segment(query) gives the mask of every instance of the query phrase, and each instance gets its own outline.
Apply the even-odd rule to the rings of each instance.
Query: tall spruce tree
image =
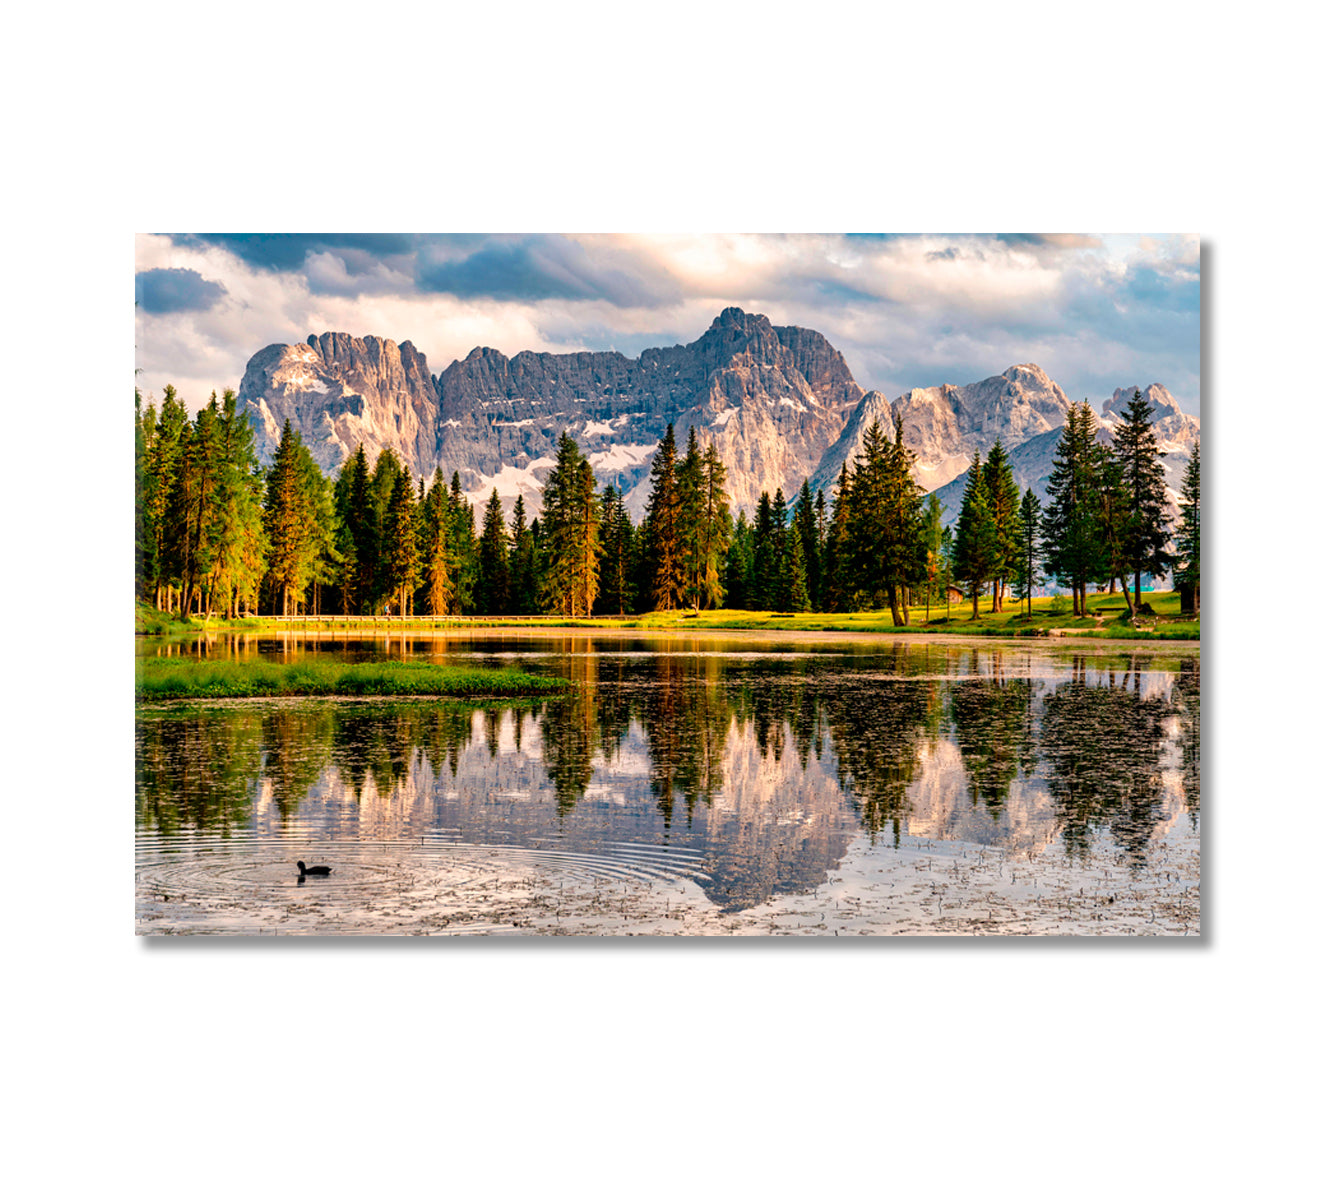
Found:
[[[710,442],[704,454],[703,552],[704,568],[700,600],[704,607],[713,608],[722,603],[724,592],[722,580],[731,534],[731,522],[727,491],[726,467],[715,445]]]
[[[412,597],[419,579],[421,564],[416,523],[416,505],[411,477],[405,466],[396,475],[390,494],[386,519],[386,581],[388,594],[392,595],[400,616],[411,615]]]
[[[608,484],[602,494],[601,504],[603,517],[601,543],[601,559],[599,571],[599,611],[612,615],[621,615],[635,610],[635,530],[625,509],[623,494],[614,485]]]
[[[483,520],[483,526],[478,549],[478,579],[476,591],[476,605],[479,612],[489,615],[498,615],[510,611],[510,551],[508,534],[498,490],[493,488]]]
[[[698,612],[705,601],[705,577],[707,573],[707,526],[705,512],[705,468],[694,425],[688,428],[687,449],[676,467],[679,514],[678,522],[683,582],[682,597],[683,603]]]
[[[669,424],[659,444],[650,472],[651,490],[644,525],[646,563],[649,591],[648,601],[655,611],[676,609],[683,599],[687,584],[685,573],[682,522],[682,504],[677,473],[676,446],[674,428]]]
[[[820,581],[821,551],[815,498],[812,493],[808,478],[803,483],[794,509],[793,528],[801,539],[803,556],[807,577],[809,598],[813,601],[819,597],[821,588]]]
[[[1047,489],[1050,499],[1042,515],[1044,570],[1071,591],[1075,617],[1087,616],[1087,583],[1106,577],[1108,566],[1105,529],[1101,530],[1103,460],[1096,443],[1097,422],[1087,401],[1070,408],[1053,459],[1053,467]]]
[[[510,581],[513,611],[520,614],[529,614],[537,612],[536,551],[534,534],[526,519],[526,511],[523,496],[519,495],[516,500],[510,526],[511,560]]]
[[[1019,511],[1019,551],[1014,562],[1013,586],[1018,599],[1027,601],[1028,616],[1032,616],[1032,597],[1035,589],[1043,585],[1044,577],[1041,567],[1042,544],[1041,537],[1041,505],[1035,493],[1029,487],[1024,494]]]
[[[1113,433],[1113,451],[1120,465],[1127,509],[1125,551],[1127,565],[1134,577],[1133,613],[1138,614],[1141,607],[1141,576],[1146,573],[1152,578],[1165,575],[1174,563],[1169,547],[1171,535],[1171,518],[1161,451],[1150,418],[1152,407],[1136,388],[1124,414],[1124,421]]]
[[[953,546],[954,575],[965,586],[973,607],[972,619],[979,619],[979,598],[994,576],[1000,558],[995,525],[995,513],[979,451],[975,451],[966,481]]]
[[[855,586],[853,576],[854,561],[850,512],[851,478],[846,461],[841,466],[838,486],[835,494],[829,530],[825,539],[822,572],[824,591],[823,607],[825,611],[836,612],[853,611]]]
[[[556,462],[544,486],[542,515],[543,555],[539,585],[540,599],[545,611],[573,617],[589,616],[598,591],[599,511],[595,483],[590,466],[567,431],[561,435]]]
[[[1182,506],[1176,541],[1177,567],[1174,573],[1174,583],[1180,591],[1184,600],[1182,612],[1199,612],[1202,575],[1201,570],[1202,548],[1200,442],[1197,438],[1193,444],[1182,487]]]
[[[992,613],[1001,612],[1003,608],[1003,594],[1005,586],[1016,570],[1020,547],[1020,495],[1014,479],[1009,459],[998,438],[993,445],[983,466],[983,471],[993,510],[996,545],[995,575],[992,581]]]
[[[781,607],[781,577],[783,526],[776,512],[777,508],[766,491],[762,491],[758,504],[753,532],[751,607],[757,610],[773,610]]]

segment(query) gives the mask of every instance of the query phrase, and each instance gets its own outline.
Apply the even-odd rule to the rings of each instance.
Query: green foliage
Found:
[[[1176,579],[1179,584],[1195,590],[1195,612],[1199,607],[1202,573],[1201,563],[1202,553],[1200,443],[1197,438],[1193,444],[1183,484],[1181,517],[1177,530],[1177,559]]]
[[[339,663],[310,660],[294,663],[149,657],[136,660],[136,699],[145,700],[293,695],[524,695],[561,691],[565,681],[509,669],[468,668],[416,662]]]
[[[559,443],[556,463],[544,486],[542,519],[542,558],[539,591],[543,611],[574,617],[590,616],[598,592],[600,507],[591,468],[569,433],[563,433]]]

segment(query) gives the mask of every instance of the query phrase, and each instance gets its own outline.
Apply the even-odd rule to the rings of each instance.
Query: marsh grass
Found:
[[[309,660],[288,664],[254,661],[214,660],[177,657],[169,658],[142,658],[136,661],[136,700],[287,696],[497,696],[539,695],[562,691],[568,686],[564,681],[511,669],[468,668],[427,663],[389,661],[352,664]]]

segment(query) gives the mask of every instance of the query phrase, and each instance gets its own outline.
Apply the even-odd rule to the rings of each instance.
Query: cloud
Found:
[[[619,307],[641,307],[668,302],[679,296],[679,290],[667,278],[609,247],[596,254],[575,239],[553,235],[542,235],[514,241],[496,241],[460,259],[427,252],[419,256],[416,280],[421,289],[467,298],[525,301],[553,300],[606,301]]]
[[[222,289],[207,309],[138,310],[136,345],[145,387],[191,383],[191,395],[238,384],[248,358],[265,346],[334,330],[413,341],[436,374],[480,344],[505,352],[617,349],[625,354],[699,338],[722,308],[732,305],[767,315],[775,325],[797,325],[820,331],[844,355],[858,383],[893,396],[919,386],[973,382],[1020,362],[1038,362],[1072,397],[1101,401],[1116,387],[1163,382],[1189,411],[1199,411],[1199,242],[1194,236],[930,234],[859,236],[824,234],[624,234],[140,236],[135,250],[139,271],[184,274]]]
[[[155,314],[204,311],[214,307],[226,294],[225,288],[217,282],[206,279],[196,271],[184,268],[167,268],[142,271],[135,275],[135,302],[147,312]]]
[[[361,251],[377,258],[411,253],[414,247],[414,235],[405,234],[349,233],[342,234],[288,233],[216,233],[172,235],[173,241],[180,245],[209,245],[224,248],[255,268],[294,272],[302,268],[308,254],[332,250]]]

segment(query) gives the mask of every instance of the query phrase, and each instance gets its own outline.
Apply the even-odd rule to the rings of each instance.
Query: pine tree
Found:
[[[1125,545],[1127,564],[1134,577],[1134,596],[1133,613],[1138,614],[1141,606],[1141,575],[1147,573],[1151,578],[1165,575],[1172,568],[1172,556],[1169,549],[1171,522],[1162,455],[1149,416],[1153,409],[1137,388],[1125,410],[1124,421],[1113,434],[1114,454],[1119,462],[1127,503],[1127,533]]]
[[[957,580],[966,585],[973,607],[973,620],[979,619],[979,596],[994,576],[999,558],[995,520],[995,508],[992,502],[979,452],[975,451],[966,481],[953,546],[954,573]]]
[[[446,510],[451,542],[451,555],[458,564],[455,591],[455,613],[473,613],[473,595],[477,572],[477,558],[473,509],[461,489],[459,474],[456,470],[452,476]]]
[[[655,612],[678,608],[686,590],[681,504],[676,465],[676,447],[673,427],[669,424],[657,450],[650,472],[651,490],[645,522],[646,567],[650,589],[648,600]]]
[[[442,616],[457,612],[456,603],[456,576],[458,565],[451,533],[448,500],[442,469],[437,465],[430,490],[426,494],[423,518],[424,533],[423,562],[426,588],[425,609],[434,616]]]
[[[396,475],[389,499],[386,524],[386,579],[389,594],[394,595],[400,617],[410,615],[412,595],[418,583],[421,565],[417,536],[414,492],[410,475],[405,467]]]
[[[795,612],[810,612],[806,564],[802,537],[799,529],[795,524],[787,530],[784,540],[781,605],[784,611]]]
[[[175,487],[182,448],[181,439],[189,424],[188,413],[172,385],[165,387],[160,414],[150,404],[144,422],[146,434],[146,476],[144,490],[145,594],[151,593],[154,605],[159,611],[172,608],[173,577],[171,572],[167,512]]]
[[[508,535],[498,490],[493,488],[483,520],[483,527],[478,549],[478,582],[476,592],[476,605],[479,612],[489,615],[498,615],[511,611],[510,582],[510,551]]]
[[[1174,582],[1185,598],[1189,599],[1188,593],[1193,593],[1193,604],[1183,604],[1182,611],[1199,613],[1202,575],[1201,566],[1202,541],[1201,502],[1200,442],[1197,438],[1193,444],[1182,487],[1182,507],[1176,545],[1178,562]]]
[[[1028,615],[1032,617],[1032,597],[1035,588],[1042,586],[1045,578],[1041,569],[1041,504],[1030,487],[1025,493],[1019,509],[1019,551],[1014,563],[1014,573],[1011,578],[1017,598],[1027,601]]]
[[[607,614],[622,615],[635,610],[635,530],[625,509],[623,495],[614,485],[609,484],[603,491],[601,504],[603,517],[601,542],[602,552],[599,573],[599,610]]]
[[[264,518],[264,529],[270,547],[269,576],[275,609],[284,617],[294,614],[311,572],[315,516],[310,505],[302,465],[300,435],[292,430],[290,421],[286,421],[268,474]]]
[[[705,502],[705,473],[703,456],[699,448],[694,425],[689,427],[686,453],[676,466],[677,488],[680,503],[679,518],[682,570],[684,582],[682,597],[684,603],[699,612],[704,598],[704,580],[707,568]]]
[[[516,500],[510,526],[511,562],[510,581],[513,611],[520,614],[530,614],[537,612],[537,593],[535,539],[531,528],[526,522],[526,511],[523,496],[519,495]]]
[[[753,558],[751,594],[751,608],[770,611],[781,608],[781,577],[783,525],[777,514],[778,508],[771,499],[768,492],[763,491],[758,504],[753,532]]]
[[[1053,458],[1053,467],[1047,489],[1051,498],[1042,515],[1043,569],[1061,585],[1071,589],[1075,617],[1087,616],[1086,590],[1088,582],[1107,577],[1108,559],[1105,537],[1100,532],[1103,462],[1096,444],[1096,420],[1087,402],[1071,407]]]
[[[704,452],[704,500],[703,511],[704,537],[703,541],[704,571],[700,600],[705,607],[713,608],[722,603],[724,591],[722,580],[731,533],[731,521],[727,493],[726,467],[715,445],[710,443]]]
[[[598,591],[599,511],[595,482],[591,468],[568,433],[563,433],[559,443],[556,462],[544,486],[542,515],[543,557],[539,587],[541,603],[546,611],[567,616],[589,616]]]
[[[1015,571],[1018,563],[1020,534],[1019,523],[1020,494],[1014,480],[1011,465],[999,438],[994,444],[983,466],[983,471],[993,510],[996,542],[995,576],[992,581],[992,613],[1003,611],[1003,593],[1005,585]]]
[[[854,599],[852,531],[850,518],[851,478],[846,461],[841,466],[837,491],[835,495],[829,531],[825,541],[825,553],[822,573],[825,589],[824,605],[826,612],[853,612]]]
[[[820,595],[820,573],[821,558],[816,503],[811,491],[808,478],[803,483],[794,510],[792,529],[798,532],[802,544],[803,558],[806,569],[809,598],[813,600]]]
[[[754,581],[753,540],[750,527],[743,512],[738,514],[732,533],[727,555],[724,575],[725,605],[731,609],[748,609],[752,607],[752,592]]]

